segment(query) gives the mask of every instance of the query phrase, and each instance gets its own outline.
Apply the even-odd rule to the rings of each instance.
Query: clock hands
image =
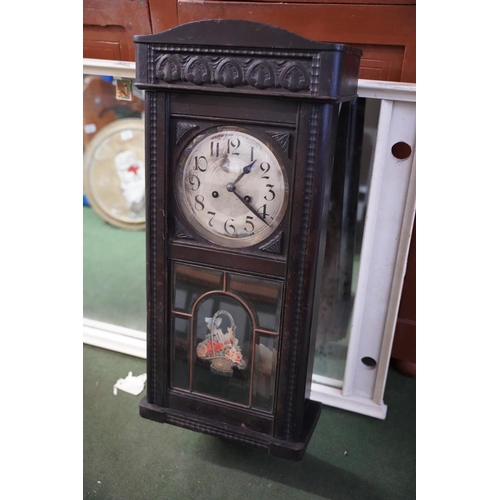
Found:
[[[246,174],[250,173],[251,169],[256,161],[256,159],[249,164],[244,167],[241,174],[231,183],[233,186]]]
[[[234,182],[226,185],[227,190],[235,195],[249,210],[268,226],[270,226],[269,224],[261,214],[242,196],[236,191],[234,186]],[[251,166],[253,163],[250,166],[251,169]]]

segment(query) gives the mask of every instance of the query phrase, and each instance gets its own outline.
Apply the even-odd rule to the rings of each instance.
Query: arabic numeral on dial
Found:
[[[261,177],[261,178],[265,179],[269,179],[269,176],[266,175],[269,171],[271,167],[269,163],[267,162],[262,162],[260,166],[260,168],[263,173]]]
[[[267,218],[269,214],[267,212],[267,204],[262,205],[264,206],[259,207],[257,211],[262,215],[263,219],[265,219]]]
[[[264,197],[267,201],[271,201],[274,200],[275,196],[276,196],[274,191],[271,189],[275,186],[267,183],[266,187],[269,188],[269,192]],[[270,195],[272,197],[267,197]]]
[[[196,195],[195,198],[195,202],[194,206],[196,210],[200,211],[204,210],[205,207],[203,201],[204,203],[204,197],[201,195]]]
[[[202,172],[204,172],[207,170],[208,162],[205,156],[195,156],[194,162],[195,160],[194,170],[198,170]]]
[[[253,223],[253,221],[252,223],[253,217],[251,216],[247,216],[246,219],[245,224],[249,226],[249,230],[247,227],[244,227],[244,230],[251,235],[252,233],[253,235],[255,227]]]
[[[191,186],[192,191],[195,191],[199,189],[200,185],[200,180],[197,175],[194,174],[190,174],[188,180],[188,181]]]
[[[240,147],[240,139],[236,138],[237,139],[228,139],[228,154],[239,155],[240,153],[235,151]]]
[[[230,236],[231,236],[235,235],[236,231],[236,229],[234,225],[229,223],[234,222],[234,219],[228,219],[224,224],[224,229],[226,233]]]
[[[216,214],[216,213],[211,211],[207,211],[208,214],[212,216],[209,220],[208,223],[208,224],[210,227],[214,227],[213,222],[212,222]]]
[[[219,142],[214,143],[212,140],[210,147],[210,156],[214,157],[219,157]]]

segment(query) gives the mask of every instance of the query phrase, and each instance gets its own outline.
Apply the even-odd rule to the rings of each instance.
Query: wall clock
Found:
[[[140,414],[146,418],[183,427],[262,449],[275,456],[298,460],[303,456],[319,416],[321,405],[309,399],[315,327],[328,212],[332,209],[338,222],[334,258],[340,262],[342,242],[348,237],[345,226],[348,188],[355,177],[352,133],[355,114],[360,51],[346,45],[317,43],[268,25],[246,21],[212,20],[186,24],[158,34],[135,37],[137,52],[137,87],[146,90],[146,186],[148,321],[148,375],[147,396],[140,403]]]

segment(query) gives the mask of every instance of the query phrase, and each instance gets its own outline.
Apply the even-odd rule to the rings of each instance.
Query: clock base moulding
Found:
[[[202,417],[197,417],[190,413],[158,406],[148,402],[146,396],[140,401],[140,416],[159,423],[167,423],[213,436],[226,439],[262,450],[267,451],[269,455],[297,461],[302,459],[317,423],[321,412],[321,402],[306,400],[302,433],[297,441],[288,441],[277,439],[272,436],[247,429],[243,424],[233,425]]]

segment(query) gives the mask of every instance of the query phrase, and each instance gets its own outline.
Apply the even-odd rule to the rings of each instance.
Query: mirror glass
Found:
[[[84,74],[83,79],[83,249],[83,318],[142,332],[146,331],[146,294],[144,208],[144,158],[143,135],[144,97],[142,92],[126,81],[110,77]]]
[[[353,156],[354,166],[358,165],[359,177],[353,176],[350,187],[346,184],[345,189],[352,189],[357,198],[353,205],[351,218],[344,217],[340,222],[335,218],[332,209],[329,215],[324,263],[323,267],[321,297],[319,307],[313,373],[328,379],[321,382],[341,388],[344,375],[349,339],[349,328],[357,286],[362,240],[376,140],[378,119],[380,110],[380,101],[375,99],[358,99],[357,130],[355,148]],[[346,245],[336,245],[336,224],[343,226]],[[335,252],[339,252],[338,267],[334,265]]]

